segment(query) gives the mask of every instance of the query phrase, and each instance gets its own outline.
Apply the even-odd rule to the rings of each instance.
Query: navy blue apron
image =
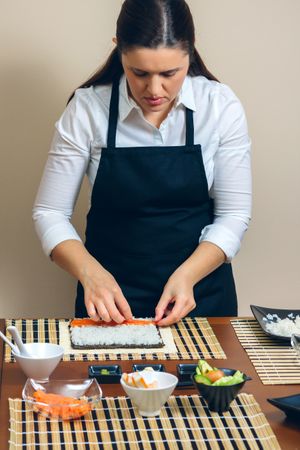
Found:
[[[107,148],[102,149],[101,157],[91,197],[91,206],[87,216],[86,241],[86,248],[115,278],[130,305],[133,315],[137,317],[153,317],[164,287],[171,274],[188,258],[198,245],[201,230],[213,221],[213,205],[208,193],[208,186],[202,157],[201,146],[194,144],[193,110],[186,109],[186,145],[180,146],[130,147],[115,147],[118,117],[119,95],[119,83],[114,83],[111,96]],[[231,265],[225,263],[194,286],[194,294],[197,306],[189,316],[237,316],[237,301]],[[77,290],[76,306],[75,317],[87,317],[84,301],[83,288],[79,282]]]

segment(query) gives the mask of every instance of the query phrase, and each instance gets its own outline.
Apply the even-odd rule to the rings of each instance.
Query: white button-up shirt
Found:
[[[158,129],[146,120],[141,109],[128,94],[126,79],[124,74],[120,81],[119,119],[117,128],[116,147],[167,146],[185,145],[185,106],[194,111],[194,142],[201,145],[210,198],[214,198],[214,222],[199,231],[199,241],[209,241],[220,247],[230,261],[239,250],[242,238],[248,226],[251,210],[251,187],[250,146],[245,115],[241,103],[229,87],[201,76],[193,77],[187,76],[172,108],[167,117]],[[92,190],[101,156],[101,150],[107,146],[108,121],[111,86],[105,85],[77,90],[73,98],[56,124],[56,129],[33,210],[33,214],[36,230],[46,254],[49,256],[54,247],[64,240],[72,239],[81,240],[78,234],[71,223],[71,218],[83,177],[86,173]]]

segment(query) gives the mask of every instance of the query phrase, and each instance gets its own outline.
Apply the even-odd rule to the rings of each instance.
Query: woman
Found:
[[[190,313],[194,316],[224,316],[237,314],[237,301],[230,260],[238,251],[250,217],[250,144],[245,117],[241,104],[230,89],[216,80],[206,68],[194,46],[195,39],[193,20],[185,0],[125,0],[117,22],[116,46],[104,66],[76,91],[56,126],[56,131],[34,209],[34,221],[45,251],[59,265],[78,279],[75,316],[80,317],[89,316],[93,319],[121,322],[132,317],[154,317],[158,325],[165,326],[176,322]],[[83,245],[70,220],[83,176],[86,172],[91,186],[91,204],[87,218],[86,241]]]

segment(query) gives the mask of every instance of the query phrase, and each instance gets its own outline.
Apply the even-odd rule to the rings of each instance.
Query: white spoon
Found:
[[[6,336],[0,331],[0,336],[11,348],[15,354],[19,354],[20,353],[18,348],[13,344],[12,343],[12,342],[8,340]]]
[[[28,357],[32,357],[32,355],[26,348],[22,340],[18,330],[15,326],[8,326],[7,329],[9,331],[13,338],[18,348],[21,355],[24,356]]]

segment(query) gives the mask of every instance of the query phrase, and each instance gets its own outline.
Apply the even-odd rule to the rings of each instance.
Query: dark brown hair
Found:
[[[102,85],[109,84],[119,79],[124,72],[120,57],[121,53],[125,53],[131,49],[141,47],[154,49],[159,47],[180,48],[188,53],[190,58],[190,64],[188,72],[190,76],[202,75],[211,80],[218,81],[208,70],[195,47],[195,32],[193,20],[191,13],[186,1],[182,0],[124,0],[117,22],[116,36],[117,40],[117,46],[111,53],[103,66],[99,69],[86,81],[78,88],[84,88],[96,85]],[[73,97],[74,92],[69,100]]]

